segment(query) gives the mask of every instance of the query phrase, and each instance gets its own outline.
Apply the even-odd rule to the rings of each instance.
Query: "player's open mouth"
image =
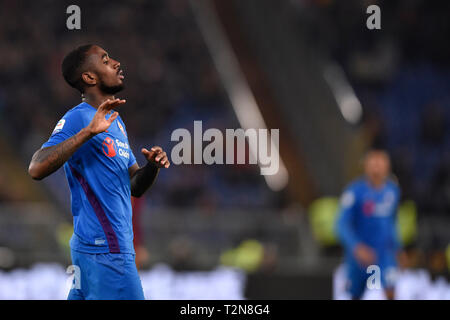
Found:
[[[119,78],[122,80],[124,79],[123,70],[120,70],[118,73]]]

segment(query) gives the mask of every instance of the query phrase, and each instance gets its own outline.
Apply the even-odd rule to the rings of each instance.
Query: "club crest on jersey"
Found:
[[[124,135],[125,136],[127,136],[124,129],[122,125],[119,121],[117,121],[118,125],[119,128]]]
[[[116,156],[117,153],[116,148],[114,141],[114,140],[109,137],[106,137],[104,141],[102,143],[102,148],[103,152],[106,156],[111,158],[112,157]]]

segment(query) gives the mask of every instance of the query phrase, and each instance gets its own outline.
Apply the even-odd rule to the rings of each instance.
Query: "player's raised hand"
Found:
[[[152,163],[158,167],[159,168],[169,168],[170,164],[166,152],[163,151],[161,147],[157,146],[153,146],[150,151],[145,148],[142,148],[141,152],[146,158],[148,162]]]
[[[95,135],[99,133],[103,132],[109,128],[112,123],[118,116],[118,112],[114,112],[107,120],[106,115],[114,108],[124,104],[127,100],[116,99],[110,100],[112,99],[107,99],[99,106],[96,113],[87,128],[89,129],[91,133]]]

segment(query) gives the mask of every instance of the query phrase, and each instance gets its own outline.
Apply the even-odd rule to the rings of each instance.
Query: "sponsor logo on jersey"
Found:
[[[113,140],[112,138],[108,137],[106,137],[104,141],[102,143],[102,147],[103,153],[107,156],[111,158],[116,156],[118,154],[122,157],[128,159],[130,158],[129,147],[128,143],[124,142],[123,142],[118,139]]]
[[[129,159],[130,155],[129,154],[129,150],[128,152],[129,147],[128,143],[120,141],[119,139],[116,139],[115,142],[118,147],[118,149],[119,155],[127,159]]]
[[[107,137],[102,143],[102,148],[103,152],[106,156],[111,158],[112,157],[116,156],[117,153],[116,148],[114,141],[114,140],[109,137]]]
[[[374,202],[372,200],[368,200],[363,203],[363,207],[362,209],[364,214],[367,216],[373,215],[375,211],[376,206]]]
[[[387,192],[383,197],[382,201],[377,203],[373,200],[369,199],[363,202],[362,210],[365,215],[368,216],[384,217],[389,216],[392,212],[393,206],[395,203],[395,195],[391,192]]]

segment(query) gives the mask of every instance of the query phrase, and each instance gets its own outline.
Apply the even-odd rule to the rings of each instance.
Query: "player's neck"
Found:
[[[83,94],[82,95],[82,101],[87,103],[95,108],[98,108],[105,100],[110,99],[112,100],[115,99],[114,95],[103,94],[95,93],[85,93]]]
[[[380,189],[384,186],[385,182],[385,180],[381,180],[369,179],[369,178],[367,179],[369,184],[376,189]]]

